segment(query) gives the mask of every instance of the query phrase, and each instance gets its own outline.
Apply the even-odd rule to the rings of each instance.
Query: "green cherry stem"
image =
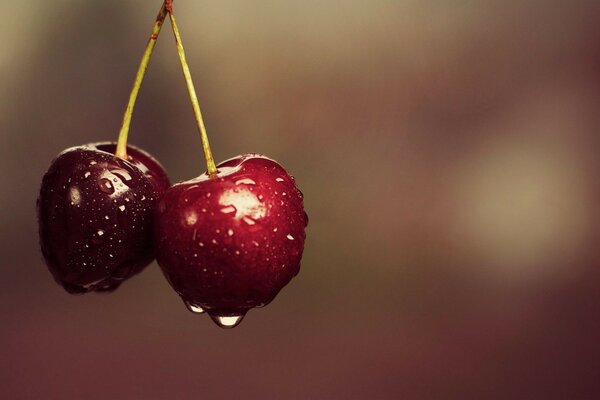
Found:
[[[121,128],[119,134],[115,156],[127,160],[127,141],[133,112],[137,97],[141,86],[152,54],[167,13],[167,1],[164,2],[158,14],[145,50],[139,66],[125,111]]]
[[[211,151],[205,125],[202,116],[196,92],[194,86],[189,68],[186,59],[185,53],[180,34],[173,11],[172,0],[166,0],[165,2],[173,30],[178,54],[183,72],[193,110],[199,131],[206,160],[208,176],[213,176],[218,174]]]

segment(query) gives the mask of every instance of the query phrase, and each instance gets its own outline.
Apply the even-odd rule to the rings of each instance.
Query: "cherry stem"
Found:
[[[139,66],[125,111],[121,128],[119,134],[115,156],[127,160],[127,141],[133,112],[138,94],[147,69],[152,54],[168,10],[167,0],[162,6],[158,14],[145,50]]]
[[[211,151],[205,125],[203,120],[196,92],[194,86],[189,68],[186,59],[185,53],[180,34],[173,11],[172,0],[166,0],[165,2],[167,10],[169,14],[178,53],[188,91],[201,139],[207,166],[207,170],[209,177],[218,174]]]

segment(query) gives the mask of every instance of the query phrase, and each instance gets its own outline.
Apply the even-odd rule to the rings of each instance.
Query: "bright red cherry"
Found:
[[[213,175],[204,174],[192,180],[176,184],[166,191],[155,212],[155,243],[157,260],[169,282],[192,312],[206,311],[220,327],[232,327],[238,324],[249,309],[267,305],[287,283],[298,273],[305,240],[305,228],[309,220],[303,208],[303,196],[292,178],[280,164],[266,157],[249,153],[218,164],[218,172]]]
[[[152,229],[154,207],[160,196],[169,186],[169,180],[162,166],[149,154],[133,146],[127,146],[128,161],[114,156],[116,143],[104,142],[75,147],[65,150],[54,160],[43,178],[37,205],[40,240],[43,255],[50,271],[56,280],[70,293],[79,294],[91,291],[113,291],[125,280],[139,272],[153,260]]]

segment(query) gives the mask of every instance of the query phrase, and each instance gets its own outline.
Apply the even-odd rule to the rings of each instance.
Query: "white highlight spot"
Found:
[[[81,195],[79,190],[75,187],[72,187],[71,186],[69,196],[70,194],[70,200],[72,205],[77,205],[80,203],[81,199]]]

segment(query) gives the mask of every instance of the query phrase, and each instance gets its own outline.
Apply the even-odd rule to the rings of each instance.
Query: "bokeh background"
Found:
[[[161,1],[136,0],[124,1],[27,0],[3,3],[0,54],[0,399],[26,399],[600,399],[600,3],[595,0],[360,0],[175,1],[176,11],[216,157],[219,161],[244,152],[262,152],[282,162],[303,189],[310,222],[302,271],[268,308],[252,311],[236,330],[220,330],[206,317],[189,314],[154,264],[111,295],[70,296],[55,284],[44,265],[38,247],[35,202],[41,178],[53,157],[64,148],[93,141],[115,139],[137,64]],[[176,182],[203,173],[203,157],[171,35],[167,28],[161,36],[136,108],[129,140],[158,156]]]

